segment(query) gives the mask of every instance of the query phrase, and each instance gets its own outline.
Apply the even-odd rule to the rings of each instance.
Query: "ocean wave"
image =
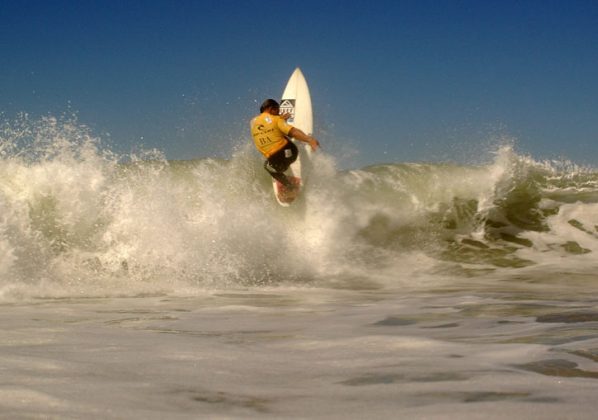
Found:
[[[303,197],[289,209],[278,206],[273,198],[270,179],[249,142],[238,149],[230,160],[202,159],[170,162],[155,150],[136,156],[117,156],[101,144],[86,127],[70,119],[43,118],[32,122],[26,117],[0,126],[0,295],[6,298],[40,296],[78,296],[198,293],[207,288],[259,287],[283,284],[299,286],[369,279],[395,284],[450,267],[482,272],[560,265],[574,271],[596,270],[594,254],[598,249],[598,172],[566,162],[539,162],[516,153],[511,146],[500,147],[487,165],[464,165],[441,163],[402,163],[378,165],[347,171],[336,170],[333,158],[322,153],[315,154],[307,167],[309,175]]]

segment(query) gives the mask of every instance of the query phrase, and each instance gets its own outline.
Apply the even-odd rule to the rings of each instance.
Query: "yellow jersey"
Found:
[[[251,128],[251,134],[254,140],[255,145],[260,152],[267,158],[271,156],[284,147],[287,143],[287,136],[292,128],[284,119],[279,116],[273,115],[265,112],[252,119],[250,124]]]

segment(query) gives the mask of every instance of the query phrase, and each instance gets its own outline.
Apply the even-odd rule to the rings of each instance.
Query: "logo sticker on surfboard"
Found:
[[[291,114],[291,118],[288,120],[294,120],[295,114],[295,99],[283,99],[280,105],[280,114]]]

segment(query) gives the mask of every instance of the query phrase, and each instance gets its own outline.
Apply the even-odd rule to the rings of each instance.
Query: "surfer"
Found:
[[[287,119],[292,115],[288,114],[280,115],[280,107],[278,102],[273,99],[266,99],[260,107],[260,114],[251,120],[251,132],[256,148],[267,158],[263,166],[271,176],[289,189],[293,189],[294,185],[287,177],[284,173],[297,158],[299,153],[298,149],[295,145],[289,138],[290,137],[309,144],[315,152],[320,145],[317,139],[304,133],[303,131],[287,123]]]

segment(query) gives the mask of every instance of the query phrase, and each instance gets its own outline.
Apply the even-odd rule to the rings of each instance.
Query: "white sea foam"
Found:
[[[8,418],[241,418],[363,418],[367,417],[452,418],[593,418],[596,389],[596,275],[597,175],[592,170],[551,162],[536,162],[504,146],[486,165],[399,163],[339,172],[331,155],[315,153],[303,196],[289,208],[279,207],[273,198],[270,179],[249,141],[227,161],[208,159],[171,163],[155,150],[135,156],[114,156],[84,127],[72,120],[23,120],[3,125],[0,140],[0,352],[3,383],[0,387],[0,412]]]
[[[35,122],[25,117],[18,121],[4,124],[0,139],[0,209],[0,293],[4,296],[85,296],[200,293],[207,288],[278,285],[326,285],[354,287],[360,282],[395,286],[430,280],[439,270],[445,272],[450,266],[498,270],[548,262],[546,250],[593,269],[593,253],[597,251],[595,209],[597,175],[592,171],[568,166],[565,172],[554,163],[538,163],[514,153],[511,147],[502,147],[487,165],[473,166],[413,163],[382,165],[348,171],[338,171],[331,156],[318,152],[307,165],[309,175],[303,197],[289,209],[278,207],[272,197],[269,177],[249,142],[238,149],[229,161],[205,159],[169,163],[155,150],[136,156],[115,156],[83,125],[68,119],[44,118]]]

